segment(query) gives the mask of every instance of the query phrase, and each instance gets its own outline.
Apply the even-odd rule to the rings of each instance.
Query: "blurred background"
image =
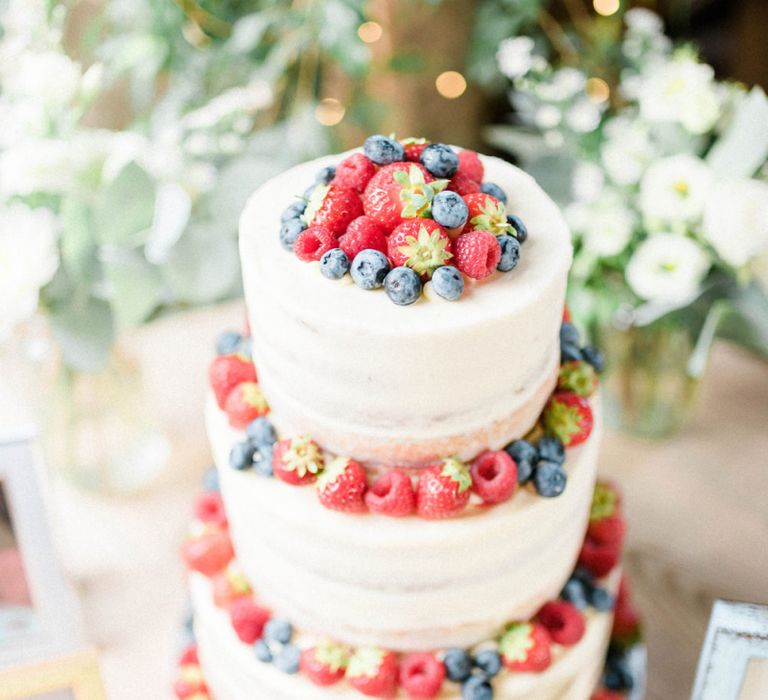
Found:
[[[83,594],[89,637],[103,649],[109,697],[162,697],[184,605],[183,574],[176,558],[200,476],[211,459],[202,423],[206,370],[218,332],[244,325],[236,241],[238,216],[250,191],[295,162],[359,145],[370,132],[393,133],[473,147],[525,166],[563,208],[573,232],[576,254],[569,299],[575,319],[607,352],[604,401],[610,426],[601,468],[624,483],[631,530],[629,563],[647,619],[650,660],[650,698],[684,697],[690,685],[711,601],[716,595],[767,603],[764,580],[768,560],[753,546],[768,537],[765,509],[768,400],[768,106],[768,4],[762,0],[296,0],[0,0],[0,419],[4,428],[31,422],[38,425],[49,469],[45,486],[64,566]]]

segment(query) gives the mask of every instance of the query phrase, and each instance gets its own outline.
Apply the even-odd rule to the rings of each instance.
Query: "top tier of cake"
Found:
[[[372,465],[419,467],[452,453],[469,460],[485,448],[497,449],[531,429],[555,383],[559,358],[558,330],[562,316],[567,275],[572,255],[569,232],[556,206],[527,174],[498,158],[482,157],[486,180],[497,183],[508,196],[507,210],[523,219],[529,232],[518,267],[510,273],[496,273],[480,282],[469,282],[462,298],[452,303],[428,294],[409,306],[395,306],[382,290],[364,291],[345,279],[333,282],[320,275],[316,263],[304,263],[279,245],[280,213],[314,181],[315,172],[344,158],[339,155],[304,163],[270,180],[253,194],[241,219],[240,244],[246,298],[253,338],[253,356],[275,425],[285,434],[308,433],[325,448]]]

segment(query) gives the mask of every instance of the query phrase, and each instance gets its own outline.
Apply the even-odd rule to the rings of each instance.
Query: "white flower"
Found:
[[[497,62],[501,73],[510,79],[513,80],[522,76],[529,72],[533,65],[533,58],[532,53],[535,44],[532,38],[525,36],[504,39],[499,45],[496,56]]]
[[[81,71],[80,66],[64,54],[54,51],[34,52],[26,51],[3,68],[4,91],[11,98],[30,98],[41,102],[49,108],[60,108],[70,103],[75,97],[80,89]]]
[[[31,316],[37,308],[40,289],[51,280],[58,267],[57,232],[57,221],[49,209],[32,209],[20,203],[0,208],[0,337],[10,332],[16,324]]]
[[[723,260],[735,267],[743,266],[753,258],[768,251],[768,183],[755,180],[745,179],[718,182],[714,185],[705,205],[703,222],[702,235],[714,248]]]
[[[708,165],[700,159],[691,155],[681,154],[661,159],[653,163],[646,171],[641,182],[639,204],[646,221],[651,226],[656,226],[662,223],[677,223],[693,221],[701,215],[712,184],[712,173]]]
[[[681,124],[685,129],[694,134],[704,134],[712,128],[719,117],[720,106],[714,80],[714,72],[711,66],[701,63],[690,57],[678,57],[652,70],[640,88],[638,98],[642,117],[653,123],[671,122]]]
[[[602,164],[609,176],[617,185],[633,185],[639,182],[646,167],[655,154],[653,145],[647,128],[636,119],[625,117],[617,117],[607,122],[605,129],[606,139],[602,148],[601,157]]]
[[[600,125],[601,113],[599,109],[594,103],[587,99],[579,99],[569,108],[566,114],[566,121],[569,127],[574,131],[578,133],[588,133],[593,131]]]
[[[562,116],[561,111],[553,105],[546,105],[546,104],[539,107],[536,111],[534,119],[536,126],[543,130],[554,128],[560,124]]]
[[[625,13],[624,20],[629,29],[638,33],[647,34],[655,34],[663,31],[663,21],[657,14],[650,10],[643,8],[632,8]]]
[[[590,211],[589,217],[583,232],[582,239],[586,250],[593,255],[599,257],[608,257],[617,255],[625,249],[631,239],[635,225],[635,216],[626,206],[620,197],[616,195],[603,197]]]
[[[591,203],[596,201],[600,196],[603,191],[605,180],[604,174],[601,168],[593,163],[585,161],[581,161],[576,166],[574,170],[572,182],[572,193],[575,199],[580,202]]]
[[[70,186],[72,179],[70,155],[73,151],[63,140],[47,139],[34,140],[30,139],[19,143],[0,153],[0,194],[8,198],[14,195],[24,196],[39,192],[58,194],[65,192]]]
[[[660,304],[683,305],[694,299],[711,263],[703,249],[692,240],[681,235],[670,233],[659,233],[652,236],[642,243],[631,257],[626,269],[626,279],[631,289],[642,299]]]
[[[569,99],[583,90],[586,84],[586,76],[580,70],[570,67],[566,67],[558,70],[554,73],[552,80],[553,84],[558,89],[561,99]]]

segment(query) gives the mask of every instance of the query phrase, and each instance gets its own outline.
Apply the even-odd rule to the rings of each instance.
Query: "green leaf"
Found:
[[[163,301],[164,284],[160,271],[149,263],[139,252],[121,250],[111,251],[104,255],[103,263],[104,277],[107,284],[116,326],[121,328],[138,324],[146,320]]]
[[[148,174],[137,164],[132,162],[127,164],[98,196],[95,203],[93,219],[97,238],[100,243],[113,244],[128,247],[142,245],[152,224],[155,198],[155,186]]]
[[[62,261],[70,277],[81,282],[92,283],[98,277],[99,265],[97,258],[97,243],[94,236],[94,231],[90,209],[84,202],[72,197],[68,197],[63,201],[60,213],[60,219],[62,228],[60,240]]]
[[[111,309],[108,302],[89,296],[76,296],[53,307],[50,314],[52,330],[57,344],[60,349],[64,363],[72,369],[85,372],[96,372],[106,366],[114,340],[114,327]]]
[[[427,69],[427,62],[425,57],[422,53],[408,52],[402,52],[392,55],[388,63],[389,69],[395,72],[404,73],[419,73]]]

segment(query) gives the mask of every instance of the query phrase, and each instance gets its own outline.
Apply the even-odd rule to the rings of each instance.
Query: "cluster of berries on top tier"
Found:
[[[335,166],[325,167],[301,200],[290,205],[281,216],[280,241],[285,248],[294,252],[303,262],[318,261],[322,275],[336,281],[348,273],[358,286],[367,290],[383,288],[391,300],[400,306],[416,303],[427,283],[436,296],[454,302],[464,293],[465,277],[480,281],[497,271],[509,272],[518,265],[521,244],[527,239],[527,228],[520,218],[506,212],[506,193],[495,183],[483,182],[484,167],[476,152],[465,149],[457,153],[446,144],[428,143],[423,139],[409,139],[402,142],[377,134],[366,139],[362,152],[353,153]]]

